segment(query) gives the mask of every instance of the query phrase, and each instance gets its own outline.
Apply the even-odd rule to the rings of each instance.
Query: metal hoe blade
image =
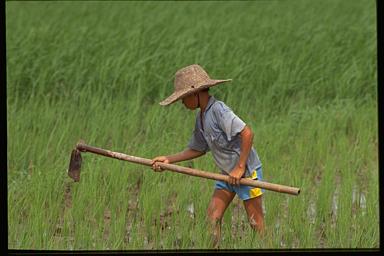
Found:
[[[78,182],[80,179],[80,174],[82,159],[80,151],[77,149],[73,149],[71,155],[71,157],[68,172],[69,177],[70,177],[76,182]]]

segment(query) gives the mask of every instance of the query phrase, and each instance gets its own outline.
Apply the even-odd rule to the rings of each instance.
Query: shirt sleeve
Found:
[[[222,103],[214,105],[218,105],[214,108],[217,121],[217,123],[220,128],[226,135],[228,141],[231,141],[233,137],[235,137],[238,133],[242,131],[246,125],[229,107]]]
[[[208,144],[207,143],[203,135],[200,130],[198,123],[198,118],[196,118],[196,121],[194,130],[189,142],[188,147],[188,148],[202,152],[208,152],[209,150]]]

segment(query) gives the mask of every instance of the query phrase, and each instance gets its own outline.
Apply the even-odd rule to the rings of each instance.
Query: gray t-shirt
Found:
[[[241,150],[241,138],[239,133],[243,130],[246,125],[239,117],[234,114],[232,110],[221,101],[216,100],[213,96],[210,96],[207,106],[203,115],[203,128],[201,124],[200,110],[196,116],[195,128],[189,142],[188,147],[201,152],[206,152],[211,151],[217,166],[219,167],[223,174],[228,174],[231,172],[238,162]],[[260,167],[261,163],[257,154],[256,150],[252,147],[246,163],[246,169],[243,177],[251,176],[252,171]]]

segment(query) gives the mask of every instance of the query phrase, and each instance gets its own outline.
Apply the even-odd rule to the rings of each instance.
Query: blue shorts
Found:
[[[262,189],[255,187],[243,185],[235,186],[237,185],[231,185],[226,182],[222,181],[216,181],[215,185],[215,189],[224,189],[228,191],[233,192],[237,194],[241,200],[247,200],[262,195],[264,191],[264,189]],[[245,178],[250,178],[254,180],[258,180],[261,181],[262,179],[262,168],[260,167],[253,171],[253,172],[251,177],[247,177]]]

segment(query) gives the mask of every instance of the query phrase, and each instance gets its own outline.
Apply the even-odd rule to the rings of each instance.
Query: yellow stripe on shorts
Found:
[[[257,172],[255,169],[252,174],[251,179],[256,179],[257,177]]]
[[[256,187],[256,188],[251,189],[249,190],[249,194],[250,198],[258,197],[259,196],[263,194],[261,190],[261,189]],[[255,169],[252,174],[251,179],[256,179],[257,177],[257,172]]]

